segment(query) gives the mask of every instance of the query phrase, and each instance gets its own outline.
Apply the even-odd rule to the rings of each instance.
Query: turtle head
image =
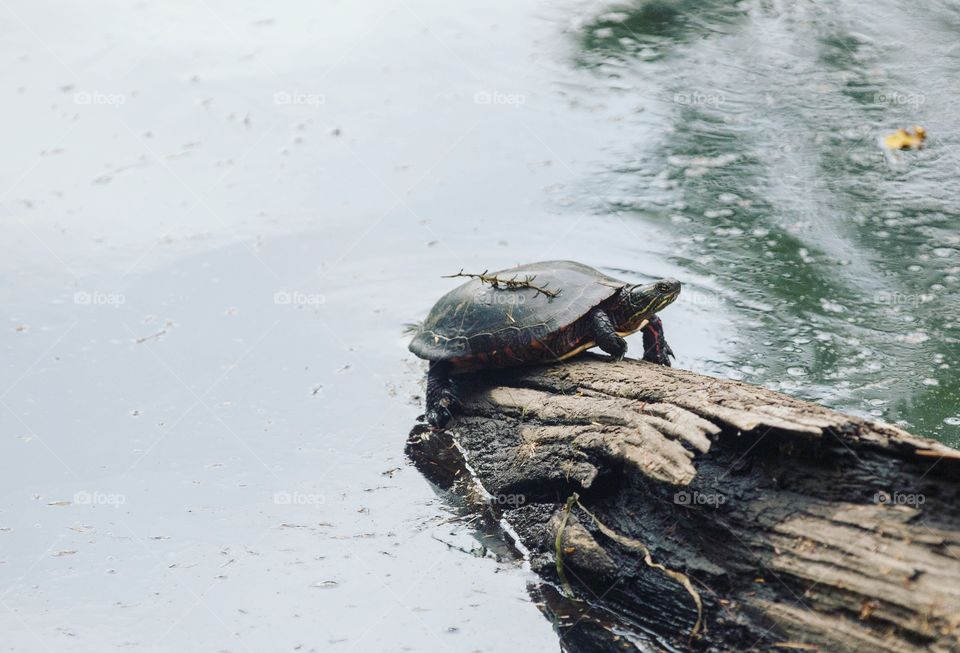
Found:
[[[618,331],[634,331],[640,328],[643,322],[673,302],[680,293],[681,285],[678,280],[671,278],[666,278],[655,282],[647,284],[629,286],[625,288],[623,314],[626,319],[622,329],[618,328]]]

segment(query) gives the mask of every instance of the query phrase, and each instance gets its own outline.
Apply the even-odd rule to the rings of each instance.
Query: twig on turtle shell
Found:
[[[507,279],[488,274],[488,270],[484,270],[484,272],[479,274],[464,273],[462,268],[457,274],[449,275],[444,275],[443,278],[455,278],[460,277],[475,278],[497,289],[512,289],[527,288],[532,289],[548,297],[554,298],[560,294],[560,290],[547,289],[547,285],[539,286],[533,283],[536,277],[535,275],[528,275],[521,279],[518,279],[517,275]]]

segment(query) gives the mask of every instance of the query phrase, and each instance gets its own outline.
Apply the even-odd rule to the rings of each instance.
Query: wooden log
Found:
[[[484,509],[517,544],[544,581],[533,593],[557,625],[563,650],[848,651],[951,651],[960,645],[960,511],[957,477],[960,453],[936,441],[914,436],[894,426],[850,416],[759,387],[635,361],[617,362],[590,354],[564,364],[477,375],[460,382],[464,408],[445,434],[418,427],[411,435],[409,453],[432,479],[465,495],[491,497]],[[692,594],[677,578],[688,578],[702,602],[703,626],[691,637],[699,614]],[[633,542],[647,548],[650,559],[675,575],[649,565]],[[580,498],[565,514],[565,505],[575,492]]]

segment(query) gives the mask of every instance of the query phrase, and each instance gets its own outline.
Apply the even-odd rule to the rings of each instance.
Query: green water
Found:
[[[698,299],[730,305],[736,332],[723,344],[730,357],[720,365],[731,376],[893,422],[956,445],[960,436],[960,322],[960,206],[956,101],[960,98],[960,47],[956,39],[960,8],[938,2],[921,9],[896,3],[754,3],[652,2],[587,21],[579,31],[576,65],[599,79],[627,81],[638,100],[642,133],[624,125],[621,159],[597,176],[616,191],[600,210],[617,212],[638,225],[657,224],[672,232],[676,249],[669,258],[682,267],[715,282],[720,288]],[[918,123],[931,135],[924,150],[889,154],[880,145],[881,136]]]

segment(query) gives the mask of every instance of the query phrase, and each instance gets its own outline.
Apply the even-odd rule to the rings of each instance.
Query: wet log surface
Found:
[[[445,434],[414,428],[407,451],[434,482],[470,498],[486,497],[482,510],[526,552],[544,582],[531,591],[554,621],[564,650],[845,651],[950,651],[960,643],[960,552],[959,451],[888,425],[860,419],[758,387],[634,361],[615,362],[589,354],[564,364],[470,377],[460,382],[464,408]],[[698,615],[692,595],[676,578],[648,565],[631,540],[643,542],[654,562],[688,577],[702,601],[703,627],[691,638]],[[581,500],[565,513],[565,503],[576,492]]]

